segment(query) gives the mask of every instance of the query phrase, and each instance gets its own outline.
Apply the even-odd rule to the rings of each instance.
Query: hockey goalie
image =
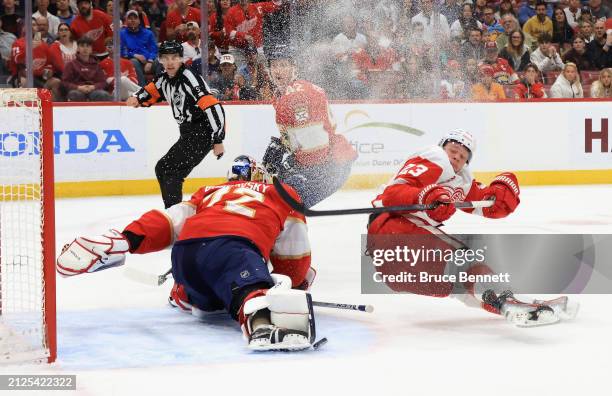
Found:
[[[514,212],[520,202],[520,190],[518,180],[513,173],[507,172],[497,175],[489,186],[485,186],[475,180],[469,168],[476,146],[475,139],[469,132],[458,129],[446,134],[437,145],[423,149],[410,157],[382,192],[371,203],[376,207],[400,206],[416,204],[434,204],[434,209],[418,212],[387,212],[371,217],[368,227],[368,251],[389,249],[399,238],[385,240],[385,236],[402,235],[408,240],[424,242],[429,249],[441,251],[454,251],[468,248],[462,242],[443,232],[441,228],[457,211],[452,202],[493,200],[492,206],[463,210],[492,219],[504,218]],[[384,282],[394,291],[441,297],[453,296],[458,298],[468,305],[481,307],[490,312],[504,316],[515,325],[525,327],[551,324],[574,316],[578,305],[570,305],[566,296],[547,301],[521,301],[514,296],[511,290],[499,290],[499,284],[490,282],[452,282],[444,279],[443,275],[453,271],[451,267],[456,265],[438,257],[434,259],[422,259],[415,263],[391,261],[377,268],[383,274],[396,274],[402,272],[418,275],[425,273],[433,276],[422,281],[408,282]],[[493,270],[485,262],[473,260],[461,269],[469,275],[475,275],[469,279],[478,279],[477,275],[493,274]]]
[[[172,246],[172,272],[175,282],[170,295],[171,305],[187,312],[194,310],[206,312],[224,309],[239,323],[248,342],[248,348],[257,351],[280,350],[303,350],[311,347],[315,339],[314,317],[311,297],[307,291],[314,277],[314,271],[310,266],[310,246],[304,217],[291,210],[269,182],[268,172],[249,156],[236,157],[228,174],[228,182],[218,185],[201,187],[187,202],[179,203],[165,210],[151,210],[132,222],[121,232],[113,230],[97,237],[79,237],[65,247],[57,260],[57,270],[61,275],[70,276],[99,271],[124,264],[126,254],[146,254]],[[299,199],[294,190],[287,186],[292,195]],[[268,260],[273,269],[269,271]]]

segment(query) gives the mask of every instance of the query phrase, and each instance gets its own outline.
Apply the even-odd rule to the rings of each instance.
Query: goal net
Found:
[[[0,89],[0,363],[35,362],[54,361],[56,356],[55,305],[55,279],[53,147],[52,111],[49,91],[33,89]]]

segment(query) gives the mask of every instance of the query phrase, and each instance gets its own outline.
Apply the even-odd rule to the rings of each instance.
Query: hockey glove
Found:
[[[273,174],[277,174],[282,161],[284,156],[287,151],[285,147],[282,143],[280,138],[275,137],[271,137],[271,140],[264,154],[262,161],[263,166],[267,169],[269,173]]]
[[[426,214],[433,220],[440,223],[450,218],[455,213],[456,209],[454,205],[447,204],[453,202],[447,189],[439,185],[431,184],[422,189],[418,196],[418,204],[432,204],[436,203],[439,204],[435,209],[427,210]]]
[[[65,246],[57,259],[57,271],[60,275],[67,276],[72,276],[87,272],[93,272],[117,266],[123,265],[125,261],[125,253],[129,251],[129,244],[125,236],[115,230],[110,230],[101,236],[89,237],[78,237],[70,244]]]
[[[494,198],[495,202],[493,206],[487,208],[483,208],[483,215],[488,218],[502,218],[507,216],[514,211],[520,202],[519,196],[520,190],[516,176],[512,173],[507,172],[496,176],[492,183],[484,191],[484,200]]]

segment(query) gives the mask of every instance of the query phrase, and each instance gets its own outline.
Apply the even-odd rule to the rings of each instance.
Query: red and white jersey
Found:
[[[265,1],[267,2],[251,3],[248,4],[246,14],[239,4],[231,7],[227,12],[224,18],[225,34],[229,36],[229,43],[236,47],[246,47],[248,44],[244,37],[247,35],[253,36],[254,46],[258,48],[263,46],[263,20],[264,14],[275,12],[280,8],[281,1]]]
[[[409,205],[418,203],[419,194],[423,191],[424,187],[435,184],[445,187],[449,192],[453,201],[478,200],[482,198],[480,192],[483,186],[475,181],[467,163],[459,173],[455,172],[445,151],[440,146],[432,146],[416,153],[407,160],[399,171],[381,193],[372,202],[374,207]],[[410,212],[411,215],[416,216],[435,226],[441,224],[427,216],[426,212]],[[475,209],[473,213],[482,215],[482,209]],[[473,210],[465,210],[471,212]]]
[[[294,155],[299,163],[307,166],[320,164],[329,160],[330,156],[333,161],[340,163],[351,161],[357,156],[354,149],[344,137],[335,133],[336,126],[332,116],[327,98],[323,89],[305,80],[296,80],[286,88],[285,92],[279,97],[274,99],[273,104],[276,114],[276,122],[279,128],[282,140]]]
[[[102,54],[106,53],[105,40],[108,37],[112,37],[112,20],[110,16],[99,10],[93,9],[91,19],[89,20],[80,15],[76,16],[70,25],[71,31],[76,41],[83,36],[86,36],[93,40],[92,49],[94,55]]]
[[[187,201],[173,206],[165,211],[152,210],[146,213],[139,219],[131,223],[126,229],[144,237],[142,243],[134,253],[146,253],[160,250],[170,245],[176,240],[182,240],[226,236],[236,236],[251,240],[266,260],[270,259],[275,272],[290,276],[294,286],[303,282],[310,265],[310,248],[305,218],[301,214],[294,212],[288,204],[281,198],[272,185],[256,182],[232,181],[219,185],[202,187]],[[299,197],[291,187],[284,185],[288,192],[298,201]]]
[[[49,54],[49,47],[45,42],[41,42],[32,50],[33,62],[33,75],[37,77],[41,77],[46,69],[53,72],[53,68]],[[26,59],[25,42],[25,38],[22,37],[14,41],[11,50],[11,57],[8,66],[12,74],[15,75],[20,67],[21,66],[25,67]]]
[[[127,77],[133,82],[138,84],[137,75],[133,64],[129,60],[124,58],[120,58],[120,71],[122,76]],[[99,64],[107,78],[107,81],[114,81],[114,63],[111,55],[101,61]]]

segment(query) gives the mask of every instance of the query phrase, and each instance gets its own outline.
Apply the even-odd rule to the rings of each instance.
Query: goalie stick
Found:
[[[322,210],[312,210],[304,207],[304,204],[296,200],[287,192],[278,178],[274,175],[273,180],[274,187],[281,197],[290,207],[308,217],[345,215],[362,214],[377,214],[386,212],[401,211],[422,211],[435,209],[440,203],[426,204],[419,204],[400,206],[378,207],[344,209]],[[457,202],[451,203],[457,208],[463,209],[468,208],[480,208],[489,207],[494,204],[494,200],[486,200],[484,201],[471,201]]]

